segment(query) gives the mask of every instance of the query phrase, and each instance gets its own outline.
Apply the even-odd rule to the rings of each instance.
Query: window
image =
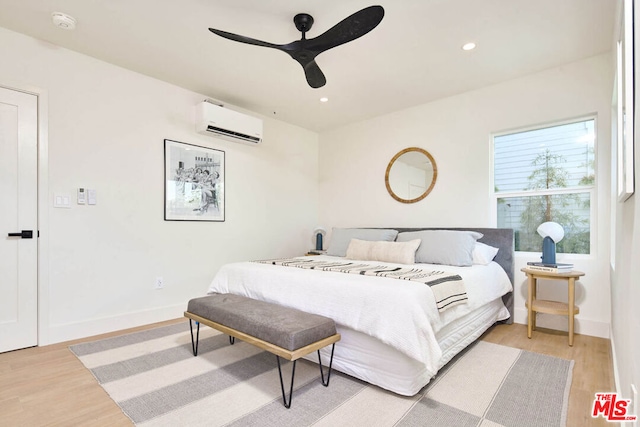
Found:
[[[542,246],[542,239],[535,230],[542,222],[551,221],[561,224],[566,232],[563,240],[557,243],[557,253],[590,254],[591,204],[595,190],[595,118],[548,127],[494,136],[494,193],[498,227],[513,228],[515,232],[516,251],[539,252]]]

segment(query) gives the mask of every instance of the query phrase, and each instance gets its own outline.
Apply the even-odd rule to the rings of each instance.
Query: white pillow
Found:
[[[493,261],[499,250],[500,249],[485,244],[480,242],[476,242],[472,253],[473,263],[474,264],[486,265]]]
[[[370,229],[348,228],[333,228],[326,254],[328,255],[344,257],[351,239],[356,239],[370,241],[394,241],[398,233],[398,230],[388,229]]]
[[[361,260],[379,261],[404,264],[414,264],[416,251],[420,245],[421,241],[420,239],[404,242],[372,241],[367,241],[355,239],[351,239],[346,252],[346,258],[350,259]]]

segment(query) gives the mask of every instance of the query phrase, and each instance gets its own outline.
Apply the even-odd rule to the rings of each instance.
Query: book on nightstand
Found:
[[[534,270],[546,272],[557,273],[563,273],[569,272],[573,270],[574,265],[569,263],[562,263],[550,264],[538,262],[527,262],[527,268]]]
[[[322,255],[326,254],[326,250],[319,250],[313,249],[308,251],[307,255]]]

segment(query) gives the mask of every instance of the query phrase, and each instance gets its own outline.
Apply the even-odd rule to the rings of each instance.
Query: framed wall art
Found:
[[[171,140],[165,138],[164,143],[165,174],[165,197],[164,220],[169,221],[225,221],[225,197],[224,193],[225,173],[225,152],[220,150],[212,149]]]

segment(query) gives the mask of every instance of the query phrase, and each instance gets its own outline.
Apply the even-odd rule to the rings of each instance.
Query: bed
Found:
[[[401,395],[412,396],[419,392],[444,365],[498,321],[511,323],[513,318],[513,298],[514,262],[513,230],[488,228],[394,228],[390,229],[334,229],[327,255],[291,258],[286,266],[279,260],[263,260],[259,262],[241,262],[224,265],[215,276],[209,288],[209,293],[232,293],[296,308],[335,319],[342,340],[335,347],[333,367],[342,372]],[[424,249],[436,241],[437,257],[448,252],[446,240],[431,238],[437,235],[442,236],[444,231],[446,237],[472,233],[475,251],[479,246],[475,242],[499,249],[492,260],[461,266],[425,262]],[[374,277],[367,272],[384,270],[438,273],[444,278],[439,284],[458,278],[463,281],[466,300],[446,307],[441,307],[434,297],[437,286],[427,286],[414,280],[399,280],[389,275]],[[415,255],[415,262],[411,264],[370,259],[371,250],[362,259],[353,257],[356,244],[401,248],[406,252],[408,246],[415,245],[415,236],[422,237]],[[322,352],[323,361],[329,361],[329,352]],[[358,274],[348,274],[356,265]],[[350,256],[342,256],[345,248]],[[341,272],[341,265],[349,265]],[[466,241],[459,246],[468,246]]]

